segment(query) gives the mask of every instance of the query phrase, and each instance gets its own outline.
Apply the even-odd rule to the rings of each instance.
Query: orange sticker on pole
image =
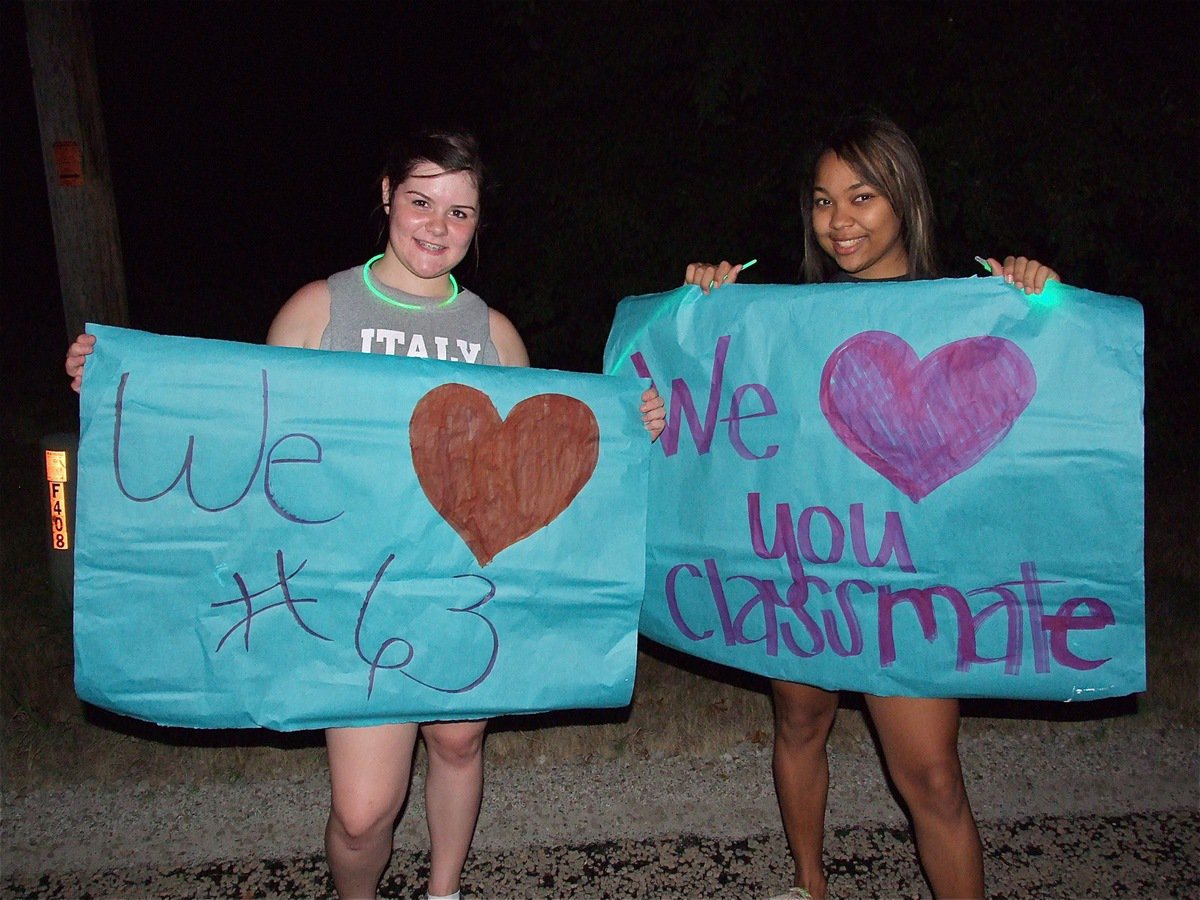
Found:
[[[76,186],[84,184],[81,145],[73,141],[54,142],[53,149],[58,181],[61,186]]]

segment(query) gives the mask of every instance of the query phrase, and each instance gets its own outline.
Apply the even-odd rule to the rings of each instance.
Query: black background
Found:
[[[512,318],[539,366],[596,371],[615,305],[622,296],[670,289],[691,259],[760,259],[747,281],[797,281],[801,239],[797,190],[808,143],[847,108],[871,105],[898,120],[922,149],[939,217],[938,236],[947,275],[974,274],[973,256],[1023,252],[1053,264],[1069,283],[1139,299],[1148,317],[1148,429],[1164,434],[1163,452],[1178,464],[1195,432],[1197,94],[1194,60],[1199,33],[1197,5],[1165,3],[765,3],[101,2],[91,12],[133,327],[159,332],[260,342],[276,309],[301,284],[364,261],[380,246],[376,183],[389,139],[416,123],[463,124],[479,133],[490,169],[479,263],[459,266],[458,278]],[[3,344],[9,412],[29,399],[50,420],[74,411],[61,366],[66,341],[20,3],[4,0],[3,16]]]

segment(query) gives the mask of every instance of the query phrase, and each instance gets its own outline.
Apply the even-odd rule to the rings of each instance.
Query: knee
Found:
[[[775,720],[776,741],[790,748],[802,747],[816,743],[823,744],[829,733],[836,710],[836,703],[826,707],[820,707],[782,703],[776,701]]]
[[[777,715],[775,721],[775,733],[776,741],[789,747],[805,746],[814,743],[823,743],[828,732],[828,728],[821,717],[781,716]]]
[[[953,819],[959,816],[967,804],[967,796],[959,762],[956,756],[941,759],[924,761],[918,765],[910,766],[891,773],[898,789],[911,809],[928,813],[939,818]]]
[[[399,813],[399,803],[383,806],[377,802],[347,801],[335,797],[331,806],[326,835],[351,849],[375,845],[381,836],[390,834]]]
[[[427,731],[424,736],[428,753],[440,763],[453,768],[469,768],[481,764],[484,735],[484,731],[480,730],[446,731]]]
[[[782,749],[790,754],[803,753],[817,747],[823,747],[832,725],[838,706],[838,694],[810,686],[781,682],[772,682],[772,693],[775,727],[775,743],[777,752]]]

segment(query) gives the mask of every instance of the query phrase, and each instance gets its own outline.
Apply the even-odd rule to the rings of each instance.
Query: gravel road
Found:
[[[144,867],[158,871],[228,860],[320,859],[327,795],[326,781],[320,777],[244,784],[152,789],[135,784],[114,788],[49,790],[22,797],[4,793],[0,857],[6,896],[51,896],[28,886],[58,875]],[[745,745],[716,759],[670,758],[593,764],[490,768],[473,858],[492,858],[530,847],[578,846],[608,841],[653,840],[689,835],[720,842],[767,835],[780,831],[771,780],[769,747]],[[1104,721],[1038,727],[1034,736],[994,733],[963,736],[961,750],[973,805],[985,834],[989,825],[1049,816],[1068,823],[1074,817],[1112,817],[1172,810],[1188,819],[1200,806],[1200,755],[1195,731],[1175,730],[1133,733]],[[864,741],[835,743],[831,751],[831,789],[828,825],[831,832],[868,824],[881,833],[900,833],[906,824],[885,784],[873,745]],[[397,854],[422,854],[427,845],[423,821],[421,773],[416,773],[412,801],[396,833]]]

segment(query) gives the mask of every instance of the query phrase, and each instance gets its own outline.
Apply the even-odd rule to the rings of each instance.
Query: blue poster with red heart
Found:
[[[643,583],[648,440],[638,413],[641,389],[637,379],[248,345],[88,326],[97,337],[81,396],[74,622],[77,693],[88,703],[165,725],[217,728],[262,726],[280,730],[485,717],[556,709],[624,706],[632,694]]]
[[[704,296],[696,286],[621,301],[606,350],[605,371],[653,379],[667,403],[669,425],[651,454],[646,590],[640,630],[651,639],[692,655],[773,678],[882,695],[1086,700],[1144,691],[1143,430],[1143,324],[1138,303],[1054,283],[1033,299],[995,277],[915,282],[723,287]]]

